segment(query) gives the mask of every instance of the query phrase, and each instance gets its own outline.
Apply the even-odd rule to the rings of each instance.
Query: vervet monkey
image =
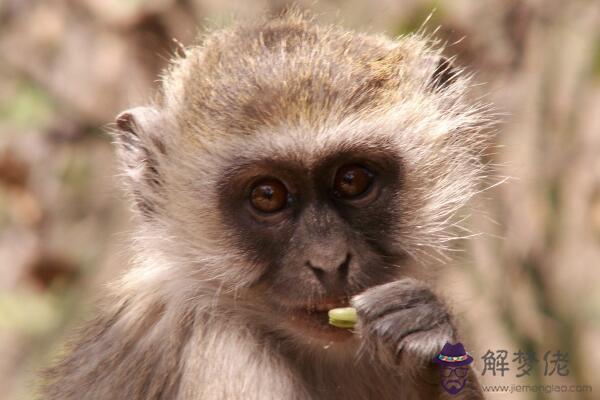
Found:
[[[355,33],[331,26],[321,26],[299,11],[215,31],[175,60],[163,76],[161,93],[152,104],[123,112],[117,117],[114,138],[124,167],[127,190],[138,214],[134,266],[111,287],[97,314],[70,345],[64,358],[48,372],[43,398],[60,400],[119,399],[171,399],[182,400],[431,399],[444,397],[433,359],[445,343],[458,341],[452,316],[422,275],[449,246],[461,207],[478,191],[483,168],[479,155],[484,151],[489,123],[486,106],[469,101],[470,78],[450,65],[435,45],[418,33],[392,40],[383,36]],[[358,321],[354,329],[341,329],[328,324],[327,310],[351,305],[357,309]],[[466,388],[453,398],[483,398],[473,371]]]

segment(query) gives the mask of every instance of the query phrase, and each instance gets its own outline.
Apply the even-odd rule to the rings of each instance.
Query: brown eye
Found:
[[[250,195],[250,200],[253,207],[261,211],[271,213],[281,210],[287,203],[288,192],[284,184],[278,180],[269,178],[259,181],[253,188]]]
[[[373,174],[367,169],[358,165],[348,165],[342,167],[337,171],[334,182],[334,194],[339,197],[344,198],[351,198],[356,197],[368,191],[373,181]]]

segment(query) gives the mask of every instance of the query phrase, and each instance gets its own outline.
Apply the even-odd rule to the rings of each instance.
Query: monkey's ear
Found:
[[[149,216],[154,213],[157,205],[156,199],[163,185],[160,164],[162,158],[167,153],[164,142],[159,136],[160,128],[160,113],[152,107],[139,107],[124,111],[116,117],[115,121],[117,128],[113,133],[121,161],[125,168],[125,174],[130,191],[138,208],[145,217]]]
[[[124,111],[117,116],[115,121],[117,129],[114,133],[117,145],[122,146],[125,151],[132,151],[145,146],[164,147],[157,135],[159,120],[159,111],[152,107],[137,107]]]
[[[166,147],[163,140],[159,135],[163,130],[161,124],[160,112],[156,109],[152,107],[138,107],[121,112],[117,117],[115,121],[117,128],[113,133],[115,140],[124,162],[129,158],[139,158],[139,155],[151,158],[156,158],[166,154]]]
[[[454,83],[458,75],[458,71],[452,64],[452,60],[443,56],[441,56],[438,61],[435,69],[432,75],[429,86],[432,91],[437,92],[441,91],[447,87]]]

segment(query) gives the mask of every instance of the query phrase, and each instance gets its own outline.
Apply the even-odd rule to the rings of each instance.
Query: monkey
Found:
[[[172,60],[163,75],[158,95],[147,105],[130,109],[117,116],[113,136],[123,173],[123,182],[136,217],[132,266],[108,288],[95,316],[70,340],[62,357],[44,373],[41,398],[53,400],[142,399],[208,400],[409,399],[451,398],[442,391],[434,358],[445,343],[459,341],[455,318],[443,299],[436,294],[427,274],[451,248],[464,206],[477,192],[486,170],[481,156],[488,143],[489,107],[470,98],[471,77],[442,54],[441,46],[421,32],[392,39],[382,35],[352,32],[335,25],[321,25],[304,12],[291,11],[210,31]],[[359,319],[353,329],[341,329],[327,324],[328,309],[353,306]],[[472,369],[466,387],[453,398],[472,399],[484,398]]]

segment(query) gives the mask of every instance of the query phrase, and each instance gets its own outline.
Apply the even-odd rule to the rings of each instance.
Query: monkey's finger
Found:
[[[368,289],[364,292],[352,298],[350,304],[357,309],[358,316],[365,321],[372,321],[392,312],[396,310],[412,308],[431,303],[438,303],[435,295],[427,286],[418,280],[407,278]]]

